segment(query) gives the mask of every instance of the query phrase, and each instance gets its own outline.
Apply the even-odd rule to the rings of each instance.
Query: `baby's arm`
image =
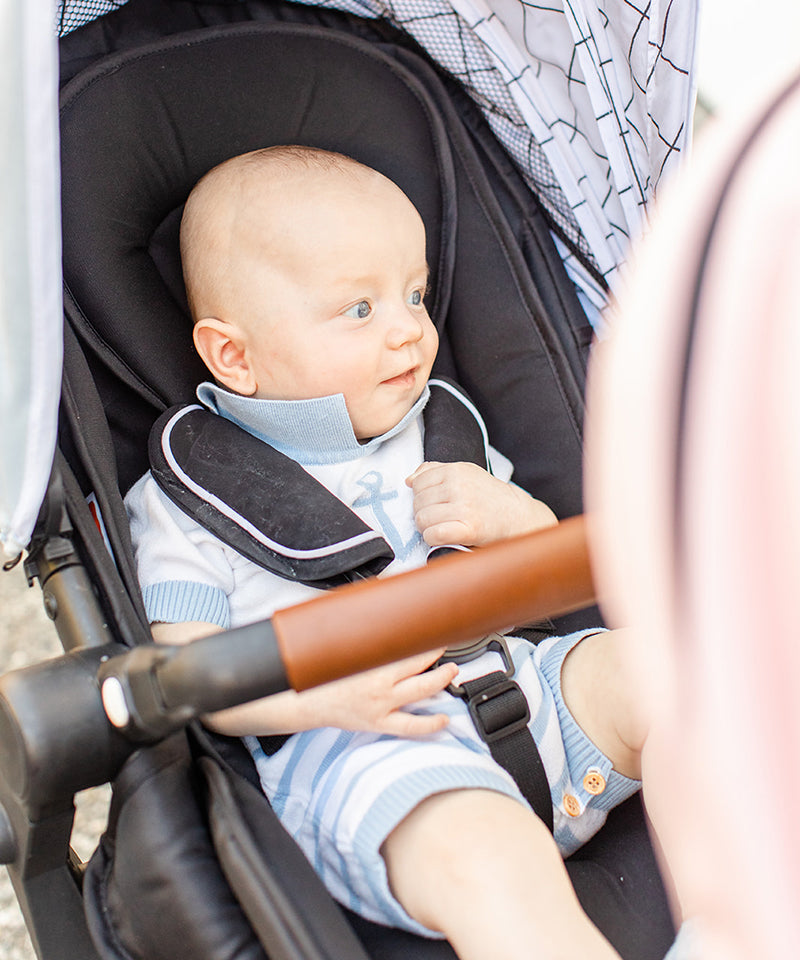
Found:
[[[325,726],[410,737],[424,736],[442,730],[449,720],[444,714],[416,715],[403,711],[402,707],[440,692],[454,679],[458,667],[451,663],[427,670],[445,651],[440,649],[367,671],[299,693],[291,690],[212,714],[203,718],[206,725],[228,736],[263,735],[293,733]],[[219,632],[221,628],[210,623],[156,623],[152,625],[152,634],[157,643],[180,644]]]
[[[557,524],[557,518],[549,507],[514,484],[502,481],[475,464],[467,462],[447,463],[425,462],[405,481],[414,492],[414,512],[416,524],[429,546],[456,544],[467,546],[481,546],[507,537],[535,531]]]

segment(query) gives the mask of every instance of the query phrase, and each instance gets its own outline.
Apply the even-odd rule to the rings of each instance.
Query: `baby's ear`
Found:
[[[240,327],[227,321],[209,317],[198,320],[194,325],[193,336],[195,346],[200,356],[216,380],[229,389],[241,395],[250,396],[255,392],[257,386],[253,372],[248,362],[246,335]]]

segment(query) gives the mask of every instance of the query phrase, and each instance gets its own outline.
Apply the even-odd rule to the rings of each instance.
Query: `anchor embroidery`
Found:
[[[398,497],[398,492],[394,490],[384,492],[382,488],[384,480],[383,475],[377,471],[370,471],[357,481],[359,486],[365,489],[366,493],[359,496],[353,503],[354,507],[369,506],[372,510],[375,517],[398,560],[406,560],[422,540],[421,534],[415,530],[410,540],[405,541],[383,506],[384,502]]]

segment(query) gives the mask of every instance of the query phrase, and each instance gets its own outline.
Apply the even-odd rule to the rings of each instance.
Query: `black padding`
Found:
[[[167,496],[200,524],[256,564],[283,578],[326,589],[378,574],[395,558],[386,541],[297,463],[232,422],[197,405],[171,407],[154,425],[149,445],[152,476]]]
[[[489,466],[486,439],[478,422],[470,409],[471,403],[464,392],[449,380],[443,378],[439,381],[433,381],[430,386],[430,398],[425,409],[424,456],[426,461],[447,463],[460,462],[472,462],[488,470]]]
[[[675,927],[644,817],[641,796],[637,794],[612,810],[603,829],[566,862],[568,872],[582,908],[625,960],[662,960],[675,937]]]
[[[102,960],[266,960],[266,956],[222,873],[198,799],[198,785],[184,734],[180,734],[155,746],[143,748],[129,759],[115,783],[108,830],[89,862],[83,884],[85,912],[92,936]]]
[[[289,836],[272,810],[267,808],[262,791],[207,756],[199,760],[208,787],[210,832],[224,873],[262,943],[268,945],[271,960],[370,960],[338,906],[332,899],[304,855]],[[314,916],[314,922],[307,921],[310,911]],[[264,856],[265,849],[270,852],[269,858]]]

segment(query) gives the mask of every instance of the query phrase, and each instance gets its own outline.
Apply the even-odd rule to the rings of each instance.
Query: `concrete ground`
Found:
[[[43,610],[39,585],[28,588],[21,564],[9,572],[0,572],[0,675],[59,654],[61,649],[55,630]],[[35,955],[6,869],[0,866],[0,960],[35,960]],[[109,796],[109,787],[98,787],[84,792],[76,798],[76,821],[71,844],[84,861],[90,856],[105,825]]]

